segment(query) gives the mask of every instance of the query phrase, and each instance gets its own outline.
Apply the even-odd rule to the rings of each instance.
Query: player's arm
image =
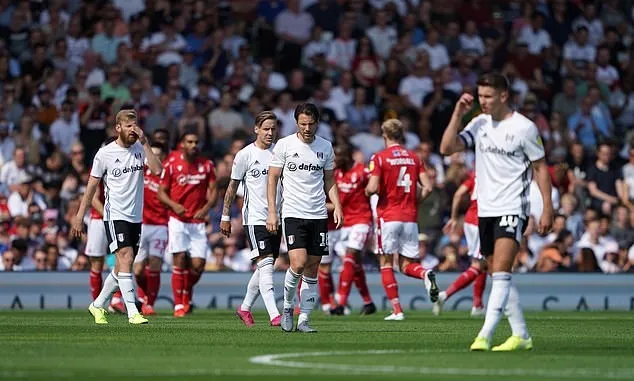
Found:
[[[532,165],[536,182],[542,196],[543,204],[543,211],[539,222],[538,231],[539,234],[543,235],[549,232],[552,226],[554,214],[552,200],[552,187],[550,174],[544,157],[540,159],[532,162]]]
[[[276,232],[278,228],[278,223],[277,208],[276,204],[277,200],[277,193],[278,183],[280,179],[282,171],[282,167],[269,166],[267,178],[267,202],[268,214],[266,223],[268,232]]]
[[[450,155],[456,152],[464,151],[468,146],[472,145],[459,134],[462,124],[462,119],[467,112],[472,108],[474,99],[472,95],[465,93],[459,99],[452,114],[450,121],[443,134],[440,146],[440,151],[442,155]]]
[[[468,187],[463,184],[459,186],[459,187],[454,194],[452,201],[450,218],[443,228],[443,232],[446,234],[453,233],[457,226],[458,219],[459,209],[461,202],[465,195],[467,195],[469,191]]]
[[[334,211],[335,207],[333,203],[331,202],[327,202],[326,204],[326,208],[329,213],[332,213]]]
[[[419,172],[419,180],[422,186],[421,193],[420,192],[421,197],[421,201],[426,199],[431,193],[433,189],[433,183],[429,177],[425,172],[421,172],[420,174]]]
[[[371,175],[369,178],[368,183],[365,189],[366,195],[369,196],[378,193],[380,177],[376,175]]]
[[[228,238],[231,234],[231,221],[230,212],[231,206],[235,199],[240,182],[240,180],[230,179],[225,195],[220,225],[220,229],[223,235],[224,235]]]
[[[339,197],[338,190],[334,176],[334,170],[324,170],[324,182],[326,190],[331,203],[333,204],[333,219],[335,224],[337,228],[341,227],[343,223],[343,216],[341,204]]]
[[[181,216],[185,213],[186,209],[181,205],[173,200],[169,197],[169,193],[171,180],[171,166],[167,163],[161,175],[161,181],[159,185],[159,189],[157,195],[158,200],[165,205],[171,209],[177,215]]]
[[[98,188],[101,178],[90,175],[88,182],[85,192],[76,215],[72,222],[71,231],[71,236],[73,237],[80,238],[83,233],[84,228],[83,219],[86,213],[87,206],[92,204],[92,201]]]
[[[208,215],[210,210],[215,204],[217,200],[217,196],[216,181],[210,181],[207,188],[206,195],[206,202],[200,210],[198,210],[194,216],[194,218],[199,219],[206,219]]]
[[[101,193],[100,187],[97,187],[97,188],[91,202],[91,206],[103,217],[104,213],[104,206],[100,199]]]
[[[139,142],[142,144],[144,152],[146,159],[146,165],[155,176],[160,176],[162,172],[163,166],[160,160],[154,153],[151,148],[150,144],[147,138],[139,127],[135,125],[134,130],[138,137]]]

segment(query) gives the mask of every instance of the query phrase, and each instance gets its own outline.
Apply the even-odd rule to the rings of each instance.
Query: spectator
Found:
[[[429,59],[429,68],[434,71],[450,64],[449,56],[447,50],[444,45],[441,44],[439,40],[439,32],[433,28],[429,30],[424,42],[417,46],[417,49],[425,51]]]
[[[64,101],[62,105],[61,114],[59,118],[51,125],[50,132],[51,140],[64,154],[69,155],[73,144],[78,141],[80,133],[79,119],[74,116],[74,105],[68,101]]]
[[[23,216],[28,218],[28,207],[33,203],[37,204],[41,209],[45,209],[47,206],[43,197],[33,189],[32,185],[35,179],[26,173],[22,173],[17,179],[16,184],[16,190],[12,192],[8,199],[8,206],[11,217]]]
[[[605,214],[611,215],[614,208],[618,205],[621,194],[623,177],[621,171],[615,168],[611,165],[612,155],[612,148],[610,144],[606,143],[601,143],[597,150],[597,159],[594,165],[588,170],[588,190],[591,197],[591,207],[596,210],[600,210]]]
[[[0,184],[7,187],[7,191],[14,192],[19,188],[19,182],[27,176],[26,157],[26,153],[24,147],[19,146],[14,149],[13,160],[12,160],[4,164],[0,170]]]
[[[583,78],[591,63],[595,62],[596,50],[588,41],[588,28],[582,25],[575,29],[574,38],[566,43],[563,48],[563,53],[562,74],[579,78]]]
[[[282,43],[282,48],[280,54],[280,67],[282,71],[286,72],[297,66],[301,59],[301,52],[303,47],[310,39],[312,29],[315,24],[313,17],[309,13],[300,10],[299,4],[299,0],[289,0],[287,3],[287,9],[279,13],[275,19],[275,32],[277,36]]]
[[[355,90],[355,96],[353,102],[346,107],[346,111],[347,119],[354,132],[369,131],[371,123],[377,119],[376,109],[373,105],[369,105],[366,101],[366,89],[362,87],[357,87]]]
[[[573,132],[576,137],[583,145],[586,150],[593,151],[596,147],[598,142],[609,136],[608,123],[606,120],[592,113],[593,99],[589,94],[582,99],[581,104],[577,112],[570,116],[568,120],[568,128]]]

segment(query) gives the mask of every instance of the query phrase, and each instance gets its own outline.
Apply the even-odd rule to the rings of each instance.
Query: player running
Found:
[[[468,195],[470,199],[469,206],[464,218],[463,228],[468,248],[468,253],[472,260],[471,266],[465,271],[444,291],[440,291],[438,300],[433,306],[432,311],[434,315],[439,315],[442,311],[444,303],[454,294],[474,282],[473,295],[473,306],[471,312],[471,317],[482,316],[485,312],[483,307],[482,298],[486,284],[486,262],[480,253],[480,241],[478,227],[477,200],[476,183],[475,174],[471,172],[455,193],[452,202],[450,219],[443,229],[445,234],[454,234],[457,229],[458,223],[458,215],[460,206],[464,197]]]
[[[419,261],[418,230],[417,222],[418,208],[418,181],[423,186],[419,196],[424,199],[431,193],[432,183],[424,172],[424,166],[420,164],[418,156],[403,147],[405,132],[402,123],[395,119],[389,119],[381,125],[386,148],[372,157],[369,164],[370,176],[365,194],[379,194],[377,209],[379,220],[379,259],[383,286],[394,311],[384,320],[404,320],[404,315],[399,300],[398,288],[393,269],[394,254],[398,254],[399,269],[405,275],[422,280],[432,303],[437,301],[438,291],[434,270],[423,268]]]
[[[167,252],[173,255],[172,288],[174,300],[174,317],[183,317],[190,311],[193,288],[200,278],[205,268],[208,245],[205,222],[208,217],[209,211],[216,201],[217,195],[215,187],[216,178],[213,163],[199,154],[199,138],[196,132],[188,131],[182,135],[180,155],[175,153],[165,164],[160,183],[158,197],[161,202],[169,207]]]
[[[134,264],[134,271],[137,282],[139,298],[142,302],[142,314],[147,315],[155,315],[154,306],[160,286],[160,273],[168,238],[167,224],[168,220],[168,209],[158,200],[158,193],[160,182],[160,176],[154,175],[150,169],[146,167],[144,179],[144,198],[143,221],[138,255],[136,256]],[[152,143],[151,149],[161,162],[165,162],[167,150],[161,143]]]
[[[543,213],[539,222],[538,232],[543,235],[551,230],[553,219],[553,209],[551,197],[551,183],[542,142],[536,125],[529,119],[509,107],[509,85],[505,76],[495,73],[481,75],[478,81],[478,97],[483,113],[471,120],[460,134],[461,120],[473,106],[473,95],[463,94],[457,102],[451,119],[443,135],[440,150],[444,156],[470,148],[475,148],[479,229],[481,252],[487,259],[488,267],[492,273],[492,285],[483,326],[470,348],[473,351],[489,351],[492,335],[503,313],[507,315],[513,335],[502,344],[491,349],[495,351],[529,350],[533,348],[532,340],[528,333],[519,300],[517,289],[512,285],[511,278],[512,267],[528,220],[529,204],[528,194],[533,170],[543,201]]]
[[[83,219],[87,206],[91,203],[99,184],[103,180],[105,193],[104,220],[110,251],[115,253],[116,258],[115,267],[105,280],[103,288],[97,298],[90,304],[89,309],[97,324],[107,324],[105,305],[117,288],[121,291],[128,315],[130,324],[145,324],[149,322],[137,311],[135,287],[132,277],[132,263],[137,252],[141,229],[143,202],[143,175],[144,163],[147,158],[147,165],[155,175],[161,174],[161,163],[152,151],[142,131],[136,124],[137,116],[135,110],[123,110],[117,113],[115,121],[115,130],[118,135],[117,140],[100,148],[95,156],[86,190],[77,214],[73,221],[71,232],[72,236],[80,238],[83,233]]]
[[[280,315],[276,305],[273,282],[274,261],[278,257],[281,238],[281,228],[273,233],[266,230],[266,220],[268,212],[266,189],[269,164],[273,156],[273,144],[276,138],[278,120],[274,113],[266,110],[256,115],[255,124],[256,141],[238,152],[235,157],[230,180],[225,196],[220,226],[221,232],[227,237],[231,237],[231,219],[229,215],[229,211],[234,201],[238,187],[242,182],[244,190],[244,201],[242,210],[244,227],[251,250],[250,258],[257,266],[248,283],[245,298],[236,311],[237,315],[248,328],[255,324],[251,311],[252,306],[260,293],[262,297],[270,319],[270,326],[280,326]],[[276,214],[279,213],[279,194],[278,194]]]
[[[284,293],[284,309],[281,320],[282,331],[290,332],[293,328],[293,303],[297,286],[301,277],[303,282],[300,291],[300,312],[296,331],[308,333],[316,332],[309,323],[309,317],[317,300],[317,272],[322,256],[328,254],[326,192],[334,206],[333,218],[338,229],[343,221],[341,206],[334,178],[334,155],[331,143],[324,139],[315,135],[319,120],[319,112],[315,104],[305,103],[297,106],[294,115],[298,128],[297,132],[279,140],[274,149],[274,156],[270,163],[267,186],[268,215],[266,223],[270,232],[277,232],[279,220],[276,211],[278,182],[282,177],[282,218],[284,231],[290,262],[290,266],[286,273]]]

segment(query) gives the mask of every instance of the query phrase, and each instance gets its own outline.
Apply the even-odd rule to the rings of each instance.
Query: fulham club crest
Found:
[[[295,236],[293,235],[289,235],[287,241],[288,241],[288,245],[293,245],[295,241]]]

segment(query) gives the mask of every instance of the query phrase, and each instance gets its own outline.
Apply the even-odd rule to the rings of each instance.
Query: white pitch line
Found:
[[[411,351],[397,350],[369,350],[365,351],[335,351],[292,353],[273,354],[257,356],[248,359],[251,363],[289,368],[313,370],[335,370],[343,373],[359,375],[361,374],[392,373],[430,375],[495,376],[499,376],[569,378],[634,379],[634,369],[602,370],[604,369],[588,368],[553,369],[550,370],[540,369],[520,369],[454,368],[443,368],[385,365],[364,365],[319,363],[291,360],[297,358],[332,356],[397,354],[412,353],[465,353],[463,351],[415,350]]]

